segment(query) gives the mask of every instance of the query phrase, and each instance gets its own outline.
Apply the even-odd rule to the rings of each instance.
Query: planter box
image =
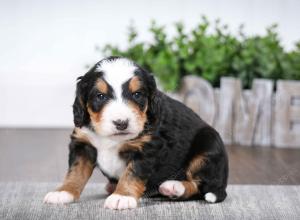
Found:
[[[242,90],[240,80],[235,78],[227,77],[222,78],[220,89],[215,89],[205,80],[195,76],[188,76],[183,79],[181,89],[177,95],[181,101],[191,108],[220,133],[225,143],[229,145],[235,144],[245,146],[287,147],[300,148],[300,81],[292,81],[278,80],[276,83],[276,92],[273,91],[274,83],[272,80],[262,79],[254,79],[252,90]]]

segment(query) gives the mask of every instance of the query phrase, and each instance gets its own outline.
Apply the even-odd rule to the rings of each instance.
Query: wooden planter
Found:
[[[225,77],[221,79],[221,85],[219,89],[214,89],[208,82],[201,78],[194,76],[187,76],[182,81],[182,85],[180,90],[176,97],[192,109],[211,125],[217,129],[221,135],[225,143],[229,145],[235,144],[245,146],[287,147],[300,148],[300,81],[294,81],[278,80],[276,83],[276,93],[274,90],[274,81],[265,79],[254,79],[252,90],[241,90],[241,80],[229,77]]]

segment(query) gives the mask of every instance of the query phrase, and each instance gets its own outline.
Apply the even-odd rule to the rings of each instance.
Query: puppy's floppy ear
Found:
[[[147,110],[148,115],[148,119],[150,123],[155,123],[158,115],[160,111],[159,109],[160,109],[159,99],[157,87],[154,76],[152,74],[148,73],[147,76],[147,85],[149,93],[148,102],[149,100],[148,107],[148,112]]]
[[[147,84],[150,96],[151,99],[155,94],[157,89],[157,87],[154,76],[152,74],[148,73],[147,76],[148,74],[147,79]]]
[[[79,80],[77,83],[76,92],[76,96],[73,105],[73,109],[74,123],[76,127],[81,127],[89,120],[89,116],[86,107],[86,101],[83,92],[84,89],[82,84],[83,82],[81,81],[82,77],[78,77],[77,80]]]

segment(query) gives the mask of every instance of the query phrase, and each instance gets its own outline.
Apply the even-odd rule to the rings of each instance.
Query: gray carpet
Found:
[[[103,220],[116,219],[128,220],[137,219],[202,219],[296,219],[300,219],[300,186],[273,186],[251,185],[232,185],[228,187],[228,197],[223,203],[215,204],[209,204],[202,201],[187,201],[183,202],[163,201],[159,199],[142,199],[139,207],[135,210],[117,211],[102,209],[105,197],[103,189],[103,184],[88,184],[79,202],[63,206],[44,204],[42,202],[44,196],[49,190],[53,190],[57,185],[52,183],[0,183],[0,219],[51,219],[55,220],[62,219],[105,219]]]

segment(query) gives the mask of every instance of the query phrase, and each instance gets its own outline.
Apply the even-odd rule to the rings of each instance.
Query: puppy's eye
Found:
[[[102,93],[98,93],[97,95],[97,99],[103,101],[107,99],[107,96],[106,95]]]
[[[132,96],[135,100],[139,100],[142,96],[142,93],[140,92],[134,92],[133,94],[132,92]]]

